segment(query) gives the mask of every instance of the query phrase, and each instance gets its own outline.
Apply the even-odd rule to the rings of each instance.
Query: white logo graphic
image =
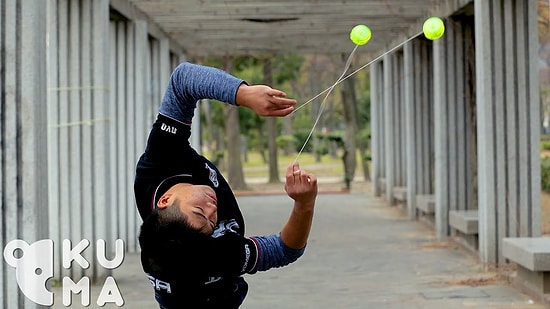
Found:
[[[49,306],[53,305],[53,293],[46,289],[46,281],[53,276],[53,240],[40,240],[30,245],[26,242],[22,240],[12,240],[6,246],[3,253],[5,262],[16,269],[16,279],[19,286],[24,295],[32,301],[40,305]]]
[[[171,287],[170,283],[156,279],[156,278],[148,274],[147,273],[147,277],[151,284],[155,289],[159,291],[164,290],[168,293],[171,293]]]
[[[213,185],[217,188],[219,185],[218,179],[217,178],[217,174],[215,170],[210,167],[207,163],[205,163],[205,167],[209,170],[209,178]]]
[[[236,233],[239,228],[239,226],[235,219],[232,219],[228,221],[223,221],[219,222],[211,237],[213,238],[217,238],[222,236],[229,232]]]
[[[172,134],[176,134],[177,132],[177,128],[166,124],[164,123],[162,123],[161,126],[161,130]]]
[[[40,240],[30,244],[25,241],[17,239],[11,241],[5,246],[3,254],[7,264],[15,268],[17,284],[27,298],[39,305],[46,306],[53,306],[54,294],[46,289],[47,280],[53,277],[54,253],[54,244],[52,240]],[[72,294],[81,294],[81,305],[90,306],[90,281],[89,277],[82,277],[76,284],[70,277],[64,277],[62,281],[63,285],[63,305],[69,307],[72,302]],[[62,260],[63,268],[69,269],[74,262],[84,269],[90,268],[90,263],[81,255],[89,246],[91,241],[84,239],[73,247],[70,240],[64,239],[62,246]],[[104,240],[97,240],[96,255],[97,262],[106,269],[115,269],[122,264],[124,257],[124,242],[118,238],[115,242],[115,256],[111,261],[106,258],[106,244]],[[96,303],[101,307],[108,303],[113,303],[120,307],[125,303],[113,277],[108,276],[105,280]]]

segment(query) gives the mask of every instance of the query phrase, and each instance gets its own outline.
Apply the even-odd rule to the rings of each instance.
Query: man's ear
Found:
[[[157,203],[157,207],[160,209],[163,209],[169,206],[170,205],[169,200],[172,195],[172,193],[164,193],[160,198]]]

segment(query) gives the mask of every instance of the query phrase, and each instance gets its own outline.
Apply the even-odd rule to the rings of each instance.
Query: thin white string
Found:
[[[341,75],[332,86],[328,88],[328,93],[327,91],[323,91],[327,93],[322,102],[317,116],[312,128],[309,133],[294,162],[297,162],[299,157],[305,148],[311,137],[317,125],[324,110],[326,101],[328,97],[331,93],[334,88],[340,81],[342,79],[349,68],[350,67],[352,58],[359,45],[355,45],[346,62],[344,70]]]
[[[396,49],[402,46],[418,36],[424,32],[419,32],[419,33],[410,38],[403,42],[397,45],[388,51],[382,54],[361,67],[357,69],[345,77],[336,82],[335,84],[321,92],[295,109],[290,115],[291,115],[320,96],[324,93],[328,91],[331,91],[334,87],[350,77],[356,74],[360,71],[371,65],[373,63],[377,61],[387,54],[392,52]]]
[[[351,60],[353,55],[359,46],[357,44],[350,54],[347,61],[346,66],[342,74],[338,80],[331,86],[304,103],[294,110],[290,115],[291,115],[323,94],[327,93],[324,98],[321,104],[320,110],[312,127],[294,162],[297,162],[299,157],[302,153],[310,139],[317,125],[324,110],[325,102],[328,97],[331,93],[335,86],[366,68],[386,55],[394,51],[415,38],[422,34],[422,31],[402,42],[391,49],[380,55],[371,61],[357,69],[348,75],[344,77],[351,64]]]

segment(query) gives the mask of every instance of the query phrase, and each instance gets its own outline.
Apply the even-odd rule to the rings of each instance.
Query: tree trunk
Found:
[[[227,139],[228,161],[227,172],[228,170],[228,181],[233,189],[242,190],[248,189],[247,188],[244,177],[243,168],[241,158],[241,138],[239,120],[237,107],[228,105],[226,105],[224,111],[226,135]],[[225,70],[230,73],[232,72],[232,59],[229,57],[225,57]]]
[[[276,183],[280,182],[279,178],[278,169],[278,161],[276,140],[277,136],[277,119],[273,117],[266,118],[266,125],[268,133],[267,136],[268,142],[269,164],[269,183]],[[271,59],[269,57],[265,59],[263,67],[264,79],[264,83],[267,85],[272,85],[273,82],[272,67]]]
[[[346,85],[343,87],[347,87],[348,90],[352,99],[352,102],[349,107],[352,109],[351,114],[355,123],[354,128],[355,134],[354,132],[355,139],[357,142],[357,147],[359,151],[360,157],[360,163],[362,168],[364,180],[366,181],[370,181],[370,176],[369,161],[367,160],[368,144],[368,140],[364,140],[360,135],[361,130],[359,129],[360,125],[359,112],[357,101],[357,98],[355,90],[355,83],[354,79],[349,79],[345,81]]]
[[[343,82],[343,86],[341,92],[343,107],[343,111],[346,130],[344,141],[344,154],[343,156],[345,173],[344,178],[346,189],[350,189],[352,181],[355,175],[356,163],[356,140],[357,132],[358,112],[355,92],[353,79],[347,79]],[[345,60],[347,56],[342,55],[343,59]]]
[[[269,160],[268,159],[265,152],[265,147],[266,141],[264,129],[265,127],[263,122],[259,122],[257,127],[258,133],[258,152],[260,153],[262,160],[263,163],[267,165]]]
[[[319,68],[321,67],[318,62],[319,60],[317,55],[313,55],[313,64],[311,67],[312,72],[309,73],[310,78],[309,79],[310,87],[313,93],[319,93],[321,88],[320,83],[320,79],[321,73]],[[321,140],[313,135],[312,140],[312,151],[315,158],[315,163],[320,163],[322,159],[321,146]],[[316,102],[312,102],[311,109],[312,125],[314,124],[319,113],[320,109],[320,103]],[[319,125],[322,129],[324,125],[323,117],[321,117]]]
[[[223,163],[223,144],[220,133],[220,129],[218,125],[214,122],[212,112],[210,106],[210,100],[206,99],[201,99],[200,106],[204,115],[205,121],[205,128],[206,135],[205,139],[206,151],[210,153],[210,160],[220,169],[225,169],[225,165]]]

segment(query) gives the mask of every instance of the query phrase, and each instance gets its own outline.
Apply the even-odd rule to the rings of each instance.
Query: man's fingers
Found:
[[[289,115],[295,109],[292,107],[287,107],[287,108],[270,111],[268,116],[280,117]]]
[[[276,98],[273,102],[275,104],[282,107],[291,107],[296,105],[297,103],[297,101],[293,99],[280,98]]]
[[[285,97],[273,95],[271,95],[270,98],[270,102],[273,104],[280,106],[293,106],[297,104],[297,101],[294,99],[290,99]]]
[[[315,186],[317,183],[317,177],[313,174],[307,174],[306,177],[306,181],[312,185]]]
[[[295,171],[300,171],[300,168],[298,163],[296,162],[294,162],[287,167],[286,176],[287,178],[292,177],[295,175]]]
[[[267,92],[268,95],[273,97],[277,97],[284,98],[286,97],[286,93],[283,92],[283,91],[271,88],[269,88]]]

